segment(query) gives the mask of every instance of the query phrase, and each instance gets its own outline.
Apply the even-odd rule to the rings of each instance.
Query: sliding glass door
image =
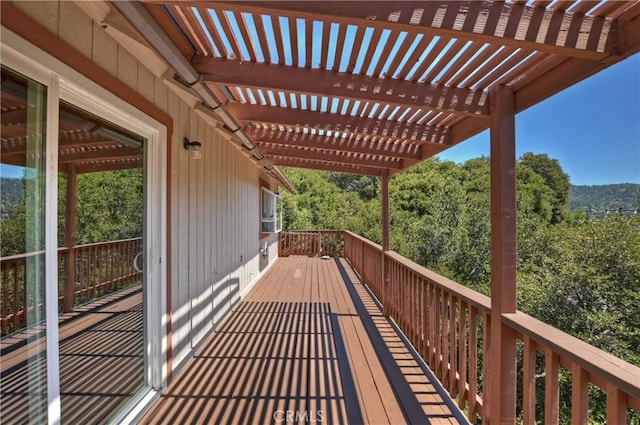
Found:
[[[0,418],[1,424],[48,424],[69,423],[98,424],[129,419],[166,383],[165,294],[166,157],[165,152],[166,129],[136,109],[113,96],[98,85],[53,62],[45,66],[23,56],[22,51],[33,48],[7,34],[2,45],[1,127],[0,282]]]

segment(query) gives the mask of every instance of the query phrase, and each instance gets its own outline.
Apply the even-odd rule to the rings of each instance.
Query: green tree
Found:
[[[569,198],[570,186],[569,177],[562,169],[558,160],[550,158],[545,154],[536,154],[528,152],[524,154],[520,159],[520,163],[528,167],[541,176],[544,180],[546,184],[553,192],[555,197],[555,201],[552,206],[553,214],[551,218],[551,223],[559,223],[567,218],[569,211]]]
[[[133,169],[129,170],[115,171],[85,174],[78,176],[77,187],[76,228],[76,245],[138,237],[142,236],[143,216],[143,194],[144,182],[141,169]]]

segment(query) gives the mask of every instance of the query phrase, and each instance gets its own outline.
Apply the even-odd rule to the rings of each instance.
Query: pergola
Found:
[[[234,2],[179,1],[111,2],[118,14],[110,15],[105,23],[118,27],[151,48],[168,64],[175,79],[202,101],[201,108],[219,122],[220,127],[283,185],[292,188],[277,166],[288,166],[376,176],[382,178],[383,251],[389,251],[388,177],[490,128],[491,132],[492,270],[492,309],[490,362],[497,366],[491,380],[491,410],[497,422],[512,422],[516,395],[515,369],[516,335],[499,318],[516,311],[515,114],[640,51],[640,1],[532,1],[520,2],[466,1],[283,2],[256,1]]]
[[[640,42],[637,20],[640,10],[639,2],[572,1],[483,2],[479,1],[377,2],[263,2],[149,1],[144,6],[243,130],[272,164],[379,176],[399,172],[490,127],[491,106],[490,93],[503,89],[511,93],[514,114],[535,104],[638,51]]]

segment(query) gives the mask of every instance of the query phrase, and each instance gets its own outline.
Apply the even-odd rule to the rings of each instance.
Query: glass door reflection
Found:
[[[46,87],[2,66],[1,75],[1,125],[0,136],[2,147],[0,171],[1,182],[0,223],[0,386],[0,419],[3,424],[22,423],[47,423],[47,410],[45,292],[45,141],[46,117]]]
[[[141,263],[144,204],[143,139],[96,116],[62,102],[60,108],[58,165],[59,173],[59,261],[60,327],[59,336],[61,415],[64,423],[106,423],[145,386],[144,332],[143,317],[143,274],[136,265]]]

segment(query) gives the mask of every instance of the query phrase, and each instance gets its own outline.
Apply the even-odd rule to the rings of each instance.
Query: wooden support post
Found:
[[[76,216],[77,194],[77,177],[76,168],[73,164],[69,166],[67,174],[65,221],[65,237],[64,244],[68,249],[65,264],[65,279],[63,297],[63,307],[65,312],[69,312],[73,310],[75,302],[76,259],[75,250]]]
[[[381,176],[381,184],[382,226],[382,235],[381,239],[382,243],[382,269],[383,289],[384,299],[382,300],[383,306],[383,315],[388,318],[390,309],[389,302],[390,273],[386,253],[390,250],[389,235],[389,169],[383,169]]]
[[[490,158],[491,182],[491,341],[489,349],[491,370],[490,397],[488,415],[491,424],[515,424],[516,406],[516,337],[514,331],[503,325],[502,314],[516,313],[516,270],[517,266],[516,237],[516,171],[515,148],[515,98],[512,89],[506,86],[497,86],[490,91],[490,127],[491,137]]]

